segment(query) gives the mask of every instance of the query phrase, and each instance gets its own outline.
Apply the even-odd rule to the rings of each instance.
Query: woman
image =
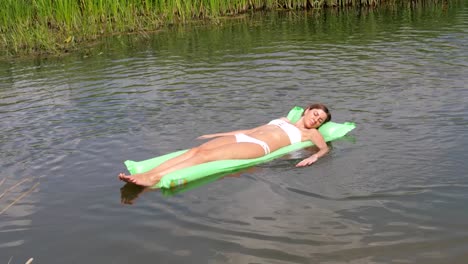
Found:
[[[198,139],[213,139],[197,147],[193,148],[181,155],[165,162],[153,169],[144,173],[132,175],[119,174],[119,179],[131,183],[143,186],[152,186],[158,182],[163,176],[174,171],[199,164],[216,160],[239,159],[248,159],[260,157],[278,149],[294,143],[310,140],[318,147],[319,151],[311,156],[298,163],[296,167],[307,166],[317,161],[317,159],[325,155],[328,151],[328,146],[317,128],[331,119],[331,115],[327,107],[322,104],[314,104],[307,107],[302,116],[295,124],[291,124],[286,118],[282,118],[273,120],[269,123],[252,129],[213,134],[203,135]]]

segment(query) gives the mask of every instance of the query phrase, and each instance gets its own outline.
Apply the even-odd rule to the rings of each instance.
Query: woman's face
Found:
[[[304,114],[304,123],[305,127],[309,129],[312,128],[318,128],[327,119],[327,115],[323,110],[319,109],[307,109]]]

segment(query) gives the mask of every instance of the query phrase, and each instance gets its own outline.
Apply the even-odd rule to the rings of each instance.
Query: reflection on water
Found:
[[[95,53],[46,60],[9,62],[0,66],[0,159],[3,170],[0,180],[0,210],[7,208],[0,216],[0,259],[20,263],[32,257],[43,263],[85,262],[90,263],[119,263],[157,261],[166,263],[464,263],[468,246],[468,212],[464,210],[468,197],[466,136],[467,132],[468,12],[462,2],[448,5],[419,7],[415,9],[352,10],[312,12],[267,13],[220,21],[220,25],[178,27],[142,40],[133,35],[109,38]],[[150,190],[123,184],[115,176],[124,169],[122,160],[140,160],[196,145],[198,136],[207,133],[253,127],[287,113],[291,107],[317,101],[329,104],[336,122],[353,121],[359,124],[347,139],[333,142],[331,154],[310,167],[298,169],[293,166],[310,153],[305,150],[233,175],[218,175],[201,182],[170,191]]]

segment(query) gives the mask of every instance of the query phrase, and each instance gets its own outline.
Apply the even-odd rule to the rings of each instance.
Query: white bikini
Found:
[[[301,142],[302,136],[301,131],[296,127],[292,124],[284,120],[280,119],[276,119],[271,121],[267,124],[272,125],[274,125],[280,127],[288,136],[290,140],[290,144],[295,144],[293,143]],[[270,153],[270,149],[267,143],[249,136],[242,133],[240,133],[235,135],[236,139],[236,142],[245,142],[257,144],[262,147],[266,155]]]
[[[254,143],[260,145],[263,149],[266,155],[270,153],[270,149],[267,143],[263,141],[259,140],[249,136],[242,133],[240,133],[235,135],[236,139],[236,142],[241,143],[239,142],[243,142]]]
[[[301,131],[297,127],[290,123],[282,119],[277,119],[270,121],[268,124],[274,125],[280,127],[288,136],[290,140],[291,144],[298,143],[296,142],[301,142],[302,138],[302,136]]]

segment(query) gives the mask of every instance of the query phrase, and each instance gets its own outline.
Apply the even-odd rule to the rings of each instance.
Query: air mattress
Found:
[[[229,160],[222,160],[209,162],[182,169],[175,171],[164,176],[153,188],[171,188],[185,184],[211,175],[233,171],[249,167],[275,159],[293,151],[308,147],[313,145],[311,141],[306,141],[293,144],[279,149],[264,156],[253,159]],[[142,173],[150,170],[156,167],[165,161],[182,154],[189,150],[181,150],[150,159],[141,161],[136,161],[126,160],[125,164],[130,174]],[[327,142],[337,139],[342,137],[355,128],[355,124],[351,122],[337,123],[330,121],[321,126],[318,130]],[[301,117],[304,109],[296,106],[288,114],[287,118],[293,123],[297,122]]]

